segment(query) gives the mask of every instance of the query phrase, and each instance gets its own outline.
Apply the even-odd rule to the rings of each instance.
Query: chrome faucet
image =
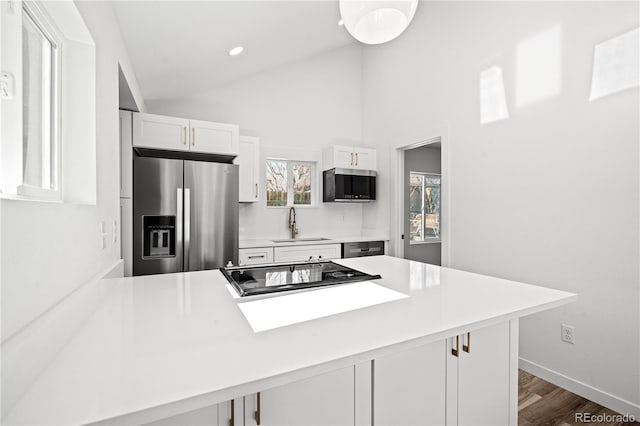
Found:
[[[298,233],[298,230],[296,224],[296,215],[295,208],[291,207],[289,211],[289,222],[288,226],[291,231],[291,239],[295,239]]]

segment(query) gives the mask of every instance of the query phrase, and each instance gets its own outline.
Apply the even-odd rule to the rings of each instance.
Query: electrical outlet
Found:
[[[575,327],[570,325],[562,324],[561,327],[561,340],[568,343],[573,344],[575,344]]]

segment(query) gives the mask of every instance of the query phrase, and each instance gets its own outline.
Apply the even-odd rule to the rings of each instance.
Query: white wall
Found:
[[[361,144],[361,63],[360,46],[354,44],[281,67],[241,80],[218,89],[192,95],[181,99],[147,100],[148,112],[206,120],[237,123],[243,135],[261,137],[261,190],[264,195],[264,160],[266,156],[315,159],[321,161],[320,148],[334,144]],[[363,205],[353,204],[321,204],[315,208],[297,208],[300,236],[332,236],[360,234]],[[255,204],[242,204],[240,210],[240,238],[287,237],[287,209],[266,208],[263,195],[262,202]]]
[[[97,205],[91,205],[5,200],[0,201],[2,212],[1,232],[2,256],[2,338],[3,342],[81,285],[117,260],[119,243],[113,244],[113,220],[119,221],[118,142],[118,62],[120,62],[139,104],[144,105],[110,4],[103,2],[77,2],[77,6],[96,44],[96,64],[97,198]],[[100,248],[100,221],[105,223],[108,234],[106,250]]]
[[[381,46],[363,48],[363,137],[377,146],[380,175],[394,175],[394,147],[420,141],[437,128],[449,128],[451,188],[451,267],[578,292],[578,303],[525,319],[521,323],[521,357],[567,377],[576,390],[582,384],[594,387],[602,402],[609,392],[623,406],[640,414],[640,376],[639,191],[639,97],[637,87],[589,102],[594,45],[638,27],[639,6],[637,2],[422,2],[408,31],[397,40]],[[495,65],[502,69],[509,118],[481,125],[479,73]],[[364,213],[364,227],[389,230],[391,179],[380,180],[379,202]],[[560,323],[575,325],[576,344],[560,342]]]

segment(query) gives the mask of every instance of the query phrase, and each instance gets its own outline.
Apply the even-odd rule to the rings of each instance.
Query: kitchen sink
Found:
[[[319,237],[315,238],[308,238],[286,239],[280,239],[270,240],[274,243],[286,243],[305,242],[310,242],[325,241],[330,240],[329,238]]]

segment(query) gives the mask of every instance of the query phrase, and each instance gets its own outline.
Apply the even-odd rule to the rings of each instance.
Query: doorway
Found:
[[[421,146],[405,150],[404,171],[404,258],[441,266],[441,241],[440,237],[441,197],[441,143],[439,137],[437,141]]]
[[[441,129],[422,141],[396,148],[397,158],[395,194],[395,208],[392,213],[396,238],[394,244],[396,256],[436,265],[450,266],[448,220],[449,192],[448,194],[449,182],[447,134],[446,129]]]

